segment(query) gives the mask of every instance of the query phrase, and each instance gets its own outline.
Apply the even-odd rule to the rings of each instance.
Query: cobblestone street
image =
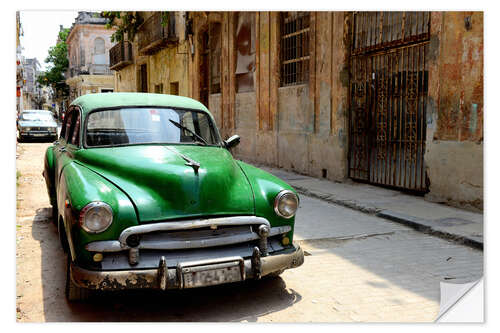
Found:
[[[341,206],[302,195],[296,221],[295,239],[307,253],[302,267],[286,271],[279,277],[222,286],[162,293],[148,292],[135,292],[103,294],[87,303],[69,305],[64,296],[65,256],[59,244],[56,227],[51,222],[51,210],[42,174],[44,153],[49,143],[24,143],[19,145],[17,201],[16,271],[17,319],[22,322],[83,321],[204,321],[212,322],[231,321],[266,322],[433,322],[439,312],[440,282],[457,283],[475,281],[483,275],[483,252],[457,243],[418,232],[403,225]]]

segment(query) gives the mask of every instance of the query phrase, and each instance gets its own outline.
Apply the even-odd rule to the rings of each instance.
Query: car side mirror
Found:
[[[237,146],[240,142],[240,138],[238,135],[234,135],[224,141],[224,143],[227,149],[233,148],[233,147]]]

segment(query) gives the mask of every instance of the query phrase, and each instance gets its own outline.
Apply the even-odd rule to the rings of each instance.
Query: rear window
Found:
[[[21,114],[21,120],[30,121],[50,121],[54,120],[53,116],[49,113],[29,112],[25,112]]]

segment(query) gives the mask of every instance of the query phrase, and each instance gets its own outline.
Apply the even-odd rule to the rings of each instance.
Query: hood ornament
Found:
[[[188,162],[184,164],[187,166],[189,166],[193,168],[194,169],[194,173],[197,174],[198,174],[198,170],[200,166],[201,165],[197,162],[193,160],[189,160],[189,162],[185,157],[184,159]]]
[[[185,165],[193,168],[195,174],[198,174],[198,171],[200,167],[200,163],[175,150],[170,148],[170,147],[165,146],[165,148],[173,152],[178,155],[186,161]]]

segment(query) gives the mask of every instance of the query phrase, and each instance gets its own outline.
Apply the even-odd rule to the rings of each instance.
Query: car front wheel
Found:
[[[67,267],[66,282],[66,286],[65,291],[66,297],[69,302],[77,302],[84,301],[90,298],[90,293],[91,291],[85,288],[82,288],[76,285],[72,280],[70,275],[71,263],[70,254],[68,254]]]

